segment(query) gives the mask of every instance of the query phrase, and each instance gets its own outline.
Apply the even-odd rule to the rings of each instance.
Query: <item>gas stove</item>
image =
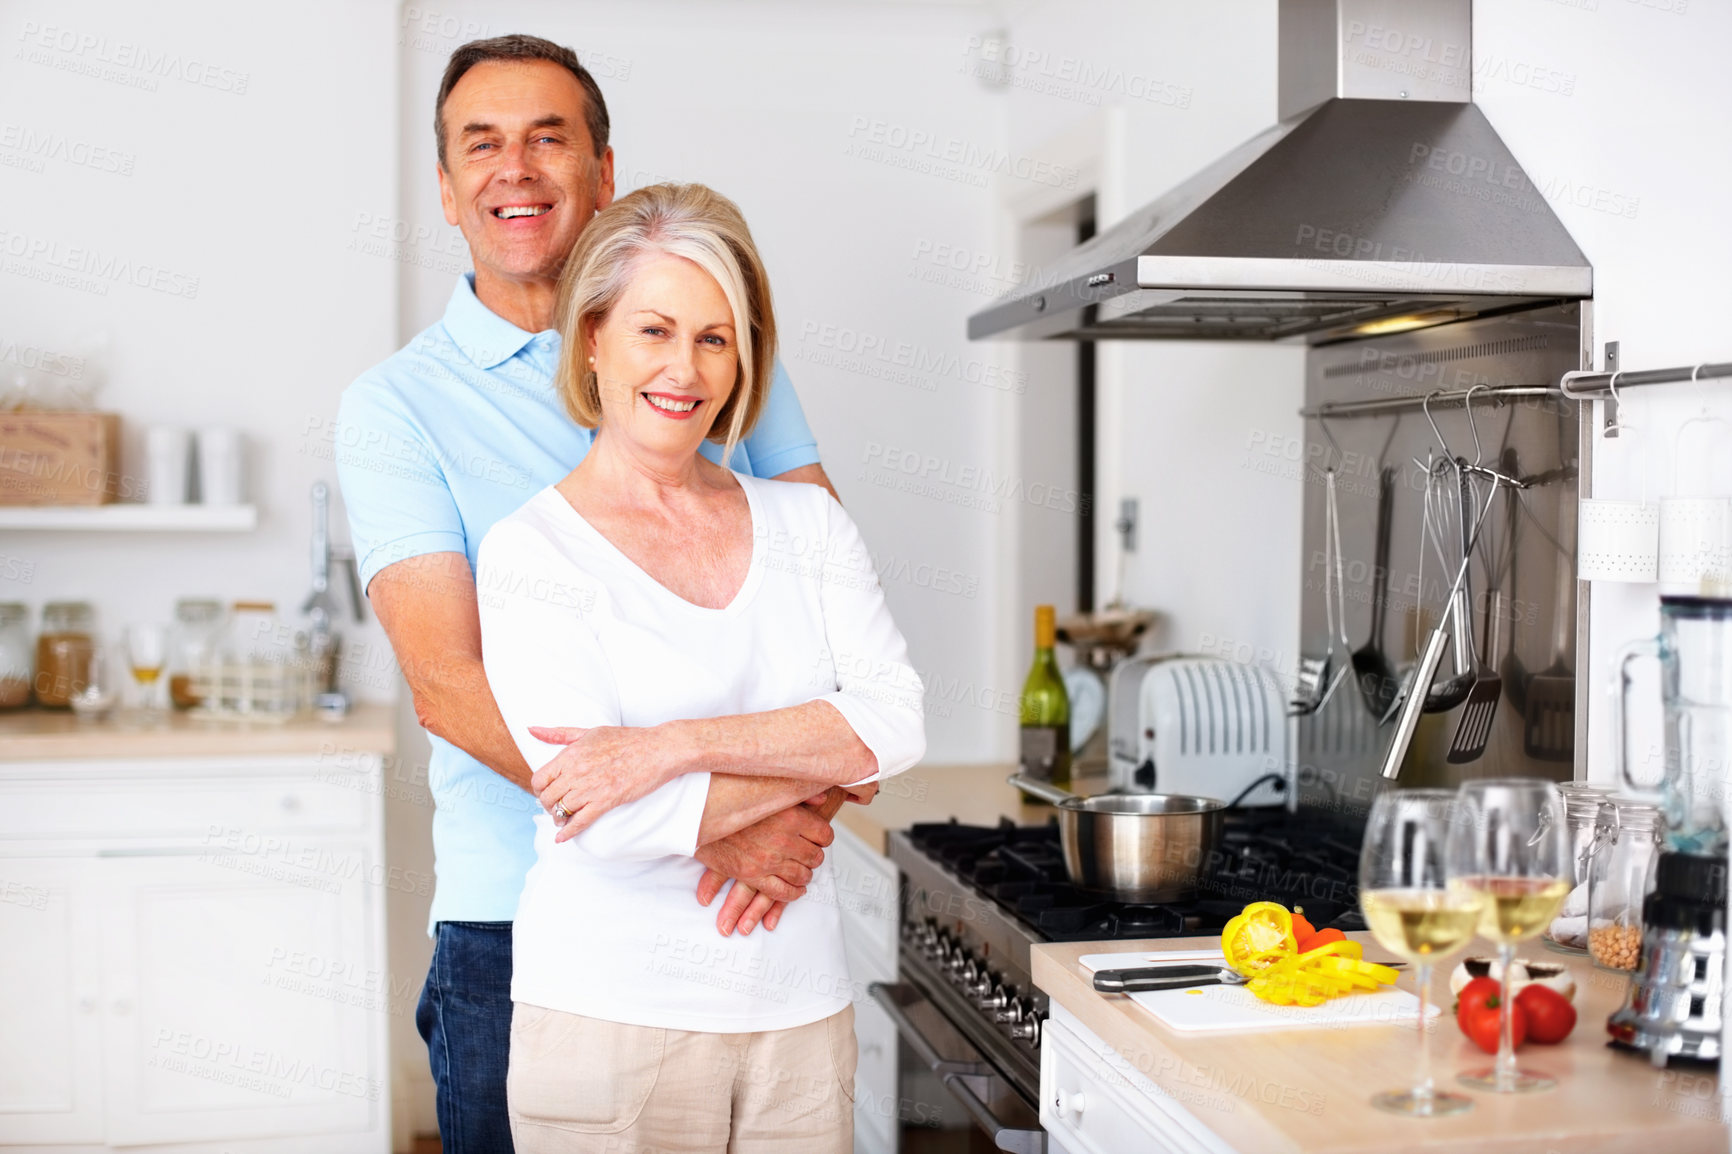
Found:
[[[1041,942],[1163,938],[1216,934],[1250,901],[1268,900],[1304,908],[1313,925],[1364,929],[1357,907],[1358,844],[1325,823],[1283,810],[1229,811],[1221,840],[1205,864],[1197,896],[1184,902],[1144,905],[1123,903],[1070,884],[1064,869],[1057,826],[924,824],[890,835],[889,855],[903,874],[900,961],[903,1007],[917,1000],[930,1003],[1030,1105],[1038,1097],[1040,1032],[1047,1013],[1047,997],[1032,986],[1029,948]]]

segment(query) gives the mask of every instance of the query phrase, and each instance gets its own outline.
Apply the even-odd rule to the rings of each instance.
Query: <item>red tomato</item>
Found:
[[[1468,983],[1458,995],[1457,1020],[1462,1032],[1485,1052],[1495,1054],[1499,1048],[1501,1001],[1501,984],[1488,978],[1478,978]],[[1527,1038],[1528,1016],[1518,997],[1512,1007],[1512,1044],[1518,1048]]]
[[[1561,1042],[1572,1032],[1577,1020],[1576,1008],[1557,991],[1536,983],[1524,987],[1515,997],[1516,1009],[1525,1012],[1530,1039],[1541,1044],[1553,1044]]]

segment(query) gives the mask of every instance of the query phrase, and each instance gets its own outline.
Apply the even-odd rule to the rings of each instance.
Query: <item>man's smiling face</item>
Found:
[[[555,280],[586,223],[613,199],[613,161],[611,148],[598,158],[585,122],[585,96],[575,76],[551,61],[487,61],[474,65],[453,87],[444,106],[446,160],[437,172],[445,218],[462,231],[474,261],[479,285],[484,276],[518,282]]]

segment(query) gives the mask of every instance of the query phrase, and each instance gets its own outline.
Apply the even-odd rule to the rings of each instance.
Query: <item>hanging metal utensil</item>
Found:
[[[1460,511],[1460,486],[1465,482],[1456,458],[1443,457],[1431,463],[1427,471],[1423,529],[1442,570],[1447,572],[1468,554],[1465,545],[1472,531],[1467,515]],[[1466,699],[1471,689],[1473,676],[1460,619],[1460,590],[1463,577],[1454,584],[1444,598],[1439,625],[1440,630],[1446,629],[1453,657],[1454,674],[1446,680],[1429,688],[1421,709],[1427,713],[1448,712]],[[1458,553],[1445,548],[1444,539],[1450,536],[1451,509],[1461,521],[1456,544],[1462,547]],[[1423,572],[1424,548],[1421,544],[1421,589],[1424,589]],[[1450,496],[1444,496],[1445,485],[1450,486]]]
[[[1388,712],[1399,688],[1399,678],[1388,656],[1382,650],[1389,600],[1390,572],[1390,555],[1395,479],[1394,469],[1386,466],[1380,472],[1375,548],[1372,574],[1374,589],[1370,628],[1366,642],[1351,654],[1351,662],[1368,711],[1382,719]]]
[[[1321,658],[1303,658],[1300,663],[1295,697],[1288,710],[1288,716],[1301,716],[1317,712],[1327,704],[1350,668],[1345,628],[1344,580],[1339,529],[1340,522],[1335,471],[1331,468],[1325,471],[1324,541],[1325,545],[1323,599],[1326,617],[1327,649]],[[1338,641],[1341,648],[1340,656],[1336,652]]]
[[[1393,780],[1398,777],[1415,732],[1430,683],[1440,662],[1448,624],[1447,619],[1441,619],[1432,631],[1394,708],[1398,710],[1395,731],[1381,763],[1380,774],[1384,779]],[[1446,604],[1455,597],[1464,579],[1471,556],[1471,540],[1469,554],[1463,557],[1445,599]],[[1476,522],[1476,527],[1482,525],[1490,504],[1489,500]],[[1491,500],[1495,500],[1497,488],[1494,484]]]
[[[1524,751],[1533,759],[1554,762],[1571,762],[1574,757],[1575,715],[1574,627],[1576,587],[1574,568],[1575,509],[1570,505],[1571,493],[1567,487],[1560,493],[1560,527],[1565,537],[1558,545],[1552,645],[1553,660],[1549,667],[1531,677],[1525,686],[1527,710],[1525,714]]]
[[[1489,738],[1503,684],[1500,675],[1477,651],[1471,621],[1471,581],[1465,568],[1456,601],[1456,614],[1464,653],[1474,666],[1472,683],[1445,760],[1452,764],[1461,764],[1478,760],[1483,754]],[[1461,480],[1461,513],[1465,527],[1472,505],[1469,476],[1464,471]],[[1471,556],[1473,544],[1480,538],[1479,525],[1471,537],[1463,537],[1464,561]],[[1496,498],[1497,482],[1494,477],[1492,494],[1482,518],[1487,517]]]

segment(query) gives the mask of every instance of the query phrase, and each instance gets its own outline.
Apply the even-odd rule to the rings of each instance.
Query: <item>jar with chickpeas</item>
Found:
[[[1589,881],[1588,951],[1594,964],[1607,970],[1634,971],[1640,962],[1643,927],[1643,901],[1652,884],[1663,828],[1658,807],[1634,799],[1610,798],[1602,807]]]

